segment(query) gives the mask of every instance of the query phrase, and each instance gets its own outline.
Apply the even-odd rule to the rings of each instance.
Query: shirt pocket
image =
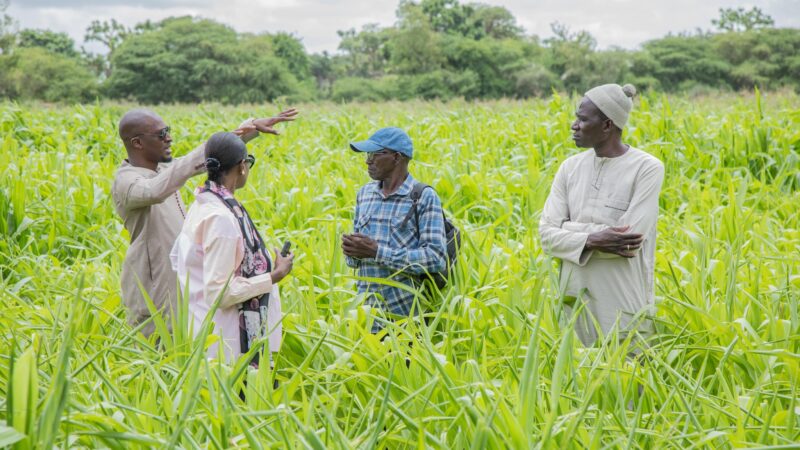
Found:
[[[354,226],[353,232],[363,234],[371,237],[370,228],[370,217],[365,215],[359,218],[355,221]]]
[[[392,218],[391,223],[391,229],[390,234],[392,247],[393,246],[400,248],[413,248],[418,246],[418,239],[416,225],[416,219],[412,213],[408,221],[404,223],[405,215]]]
[[[604,213],[610,218],[615,221],[621,218],[627,211],[630,205],[630,201],[626,199],[616,198],[607,198],[604,203]]]

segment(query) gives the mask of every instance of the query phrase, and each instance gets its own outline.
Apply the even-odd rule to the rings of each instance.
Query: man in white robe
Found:
[[[607,334],[616,326],[621,340],[634,330],[646,337],[652,332],[652,322],[646,318],[654,313],[654,269],[659,195],[664,175],[664,167],[660,160],[622,142],[622,133],[632,106],[633,86],[610,84],[590,89],[581,101],[571,128],[576,146],[591,149],[566,159],[558,169],[541,216],[539,228],[543,250],[561,261],[560,289],[569,311],[580,314],[575,329],[584,345],[593,345],[600,333]]]

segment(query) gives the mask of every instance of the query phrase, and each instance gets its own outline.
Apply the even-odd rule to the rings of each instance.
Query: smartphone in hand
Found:
[[[291,242],[287,240],[288,241],[285,241],[281,250],[280,254],[284,257],[288,255],[290,251],[291,247]]]

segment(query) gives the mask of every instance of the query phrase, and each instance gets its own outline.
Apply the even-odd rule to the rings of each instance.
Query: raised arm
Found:
[[[120,208],[127,210],[132,210],[160,203],[182,187],[190,177],[203,172],[205,142],[187,155],[176,159],[168,166],[163,168],[155,177],[148,178],[134,172],[120,173],[114,184],[113,191],[115,200]],[[298,113],[296,109],[292,108],[281,112],[277,115],[272,117],[246,120],[233,132],[241,137],[244,142],[250,141],[261,133],[279,134],[274,125],[283,122],[295,120]]]
[[[246,143],[258,136],[261,133],[265,133],[277,135],[280,134],[274,127],[278,123],[295,120],[299,112],[294,108],[290,108],[279,113],[275,116],[257,119],[251,118],[245,121],[233,132],[241,137],[242,140]]]
[[[172,163],[160,170],[156,176],[148,178],[135,171],[121,169],[114,182],[113,191],[115,201],[121,209],[132,210],[160,203],[173,194],[184,185],[189,178],[202,172],[203,170],[205,144],[202,144],[183,157],[175,158]]]

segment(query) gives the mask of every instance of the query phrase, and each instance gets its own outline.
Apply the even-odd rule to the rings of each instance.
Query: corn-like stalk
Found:
[[[543,101],[421,102],[351,105],[299,105],[303,114],[278,137],[264,135],[247,145],[258,160],[244,188],[236,192],[273,248],[291,239],[297,254],[293,274],[281,282],[284,337],[273,369],[264,363],[255,371],[243,360],[232,365],[206,358],[206,347],[217,340],[209,321],[190,329],[186,280],[179,280],[180,298],[169,317],[152,308],[155,335],[148,339],[126,323],[118,277],[129,240],[109,194],[114,172],[126,153],[116,134],[117,122],[128,106],[110,103],[64,107],[0,104],[0,334],[0,445],[21,448],[668,448],[790,448],[800,440],[800,257],[800,115],[796,93],[758,92],[696,99],[649,93],[638,100],[623,140],[660,158],[665,163],[656,265],[655,335],[635,359],[628,354],[641,345],[641,336],[610,331],[589,349],[580,345],[558,289],[558,264],[542,252],[536,226],[558,164],[577,152],[568,131],[577,98],[557,94]],[[348,143],[390,124],[407,129],[416,145],[411,174],[435,187],[448,214],[463,231],[463,246],[452,282],[429,298],[417,297],[421,316],[391,319],[379,335],[370,334],[371,323],[388,317],[365,309],[341,253],[341,234],[351,231],[356,192],[368,180],[362,155],[349,151]],[[157,110],[174,129],[173,154],[185,154],[215,131],[234,128],[243,118],[274,113],[275,106],[157,106]],[[180,193],[188,205],[202,176],[191,179]]]

